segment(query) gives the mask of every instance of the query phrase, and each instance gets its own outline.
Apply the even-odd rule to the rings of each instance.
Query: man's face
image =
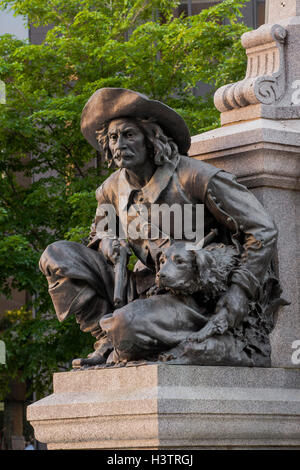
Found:
[[[108,129],[109,148],[115,163],[119,168],[123,167],[134,171],[143,167],[147,159],[147,151],[145,143],[145,136],[136,124],[131,119],[118,119],[110,122]]]

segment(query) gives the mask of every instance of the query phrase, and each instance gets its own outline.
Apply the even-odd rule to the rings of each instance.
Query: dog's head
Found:
[[[174,290],[184,291],[193,277],[194,263],[194,254],[191,250],[187,250],[184,242],[176,242],[163,251],[159,258],[159,270],[156,276],[156,284],[160,287],[168,288]]]
[[[163,251],[158,261],[159,269],[156,276],[156,284],[161,287],[184,294],[189,294],[200,291],[208,298],[213,298],[222,292],[226,290],[229,274],[236,262],[236,252],[234,247],[221,244],[213,244],[201,249],[191,249],[190,245],[183,242],[176,242]]]

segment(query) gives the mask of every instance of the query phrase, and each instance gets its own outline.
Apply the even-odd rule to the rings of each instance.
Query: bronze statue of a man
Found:
[[[92,366],[125,361],[174,359],[182,363],[248,365],[270,366],[270,348],[267,336],[272,327],[271,309],[266,308],[277,295],[269,265],[275,252],[277,232],[273,222],[257,199],[229,173],[206,163],[186,156],[190,145],[190,135],[184,120],[171,108],[134,91],[116,88],[103,88],[94,93],[83,110],[81,125],[82,133],[92,146],[103,152],[109,164],[118,168],[96,191],[98,207],[92,227],[88,246],[73,242],[59,241],[48,246],[40,259],[40,268],[47,278],[55,310],[60,321],[74,314],[82,330],[96,337],[95,350],[88,358],[74,359],[73,367]],[[156,236],[152,236],[150,220],[147,216],[154,204],[183,207],[189,204],[193,209],[198,204],[204,204],[204,235],[215,233],[214,248],[231,246],[236,249],[225,289],[217,295],[201,294],[184,287],[188,256],[192,267],[195,263],[190,254],[185,252],[184,244],[192,240],[186,240],[183,229],[182,243],[177,254],[172,230],[166,235],[159,219]],[[182,280],[182,289],[169,288],[160,268],[161,254],[171,247],[169,262],[176,266],[176,277]],[[131,223],[140,217],[139,206],[143,207],[145,224],[143,236],[133,237],[126,231],[126,240],[121,234],[125,219]],[[132,272],[123,268],[121,279],[116,268],[122,254],[127,257],[129,247],[139,260]],[[114,208],[116,232],[112,234],[108,227],[102,224],[104,218],[103,207]],[[211,263],[201,266],[204,275],[212,264],[212,251],[200,255],[195,248],[197,263]],[[117,286],[121,292],[121,303],[116,304],[114,296]],[[196,224],[195,213],[192,209],[192,225]],[[154,289],[155,281],[161,289]],[[215,270],[221,264],[216,262]]]

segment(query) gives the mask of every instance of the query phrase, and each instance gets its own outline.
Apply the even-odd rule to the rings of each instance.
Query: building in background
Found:
[[[265,20],[265,0],[252,0],[247,3],[243,9],[243,17],[241,20],[250,27],[255,29],[264,24]],[[206,9],[221,2],[222,1],[210,0],[184,0],[180,2],[180,6],[177,8],[177,14],[179,15],[183,13],[189,16],[195,15],[200,13],[204,9]]]
[[[250,0],[245,6],[242,11],[244,16],[241,19],[246,25],[255,29],[265,23],[265,8],[266,0]],[[214,0],[183,0],[175,11],[175,15],[178,16],[183,13],[187,16],[197,15],[204,9],[206,9],[221,2],[222,0],[218,1]],[[41,27],[35,28],[30,25],[29,32],[29,39],[32,44],[41,44],[44,39],[49,28],[47,27]]]

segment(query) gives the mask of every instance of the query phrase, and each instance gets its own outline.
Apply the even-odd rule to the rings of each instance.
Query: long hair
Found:
[[[178,154],[178,148],[175,142],[170,138],[166,136],[160,126],[152,118],[146,119],[132,118],[128,118],[136,124],[144,135],[145,137],[145,143],[149,154],[149,158],[152,158],[156,166],[161,166],[168,162],[175,160]],[[101,151],[104,155],[106,162],[107,160],[109,168],[115,168],[112,155],[109,148],[108,129],[110,121],[103,124],[96,132],[96,137]]]

